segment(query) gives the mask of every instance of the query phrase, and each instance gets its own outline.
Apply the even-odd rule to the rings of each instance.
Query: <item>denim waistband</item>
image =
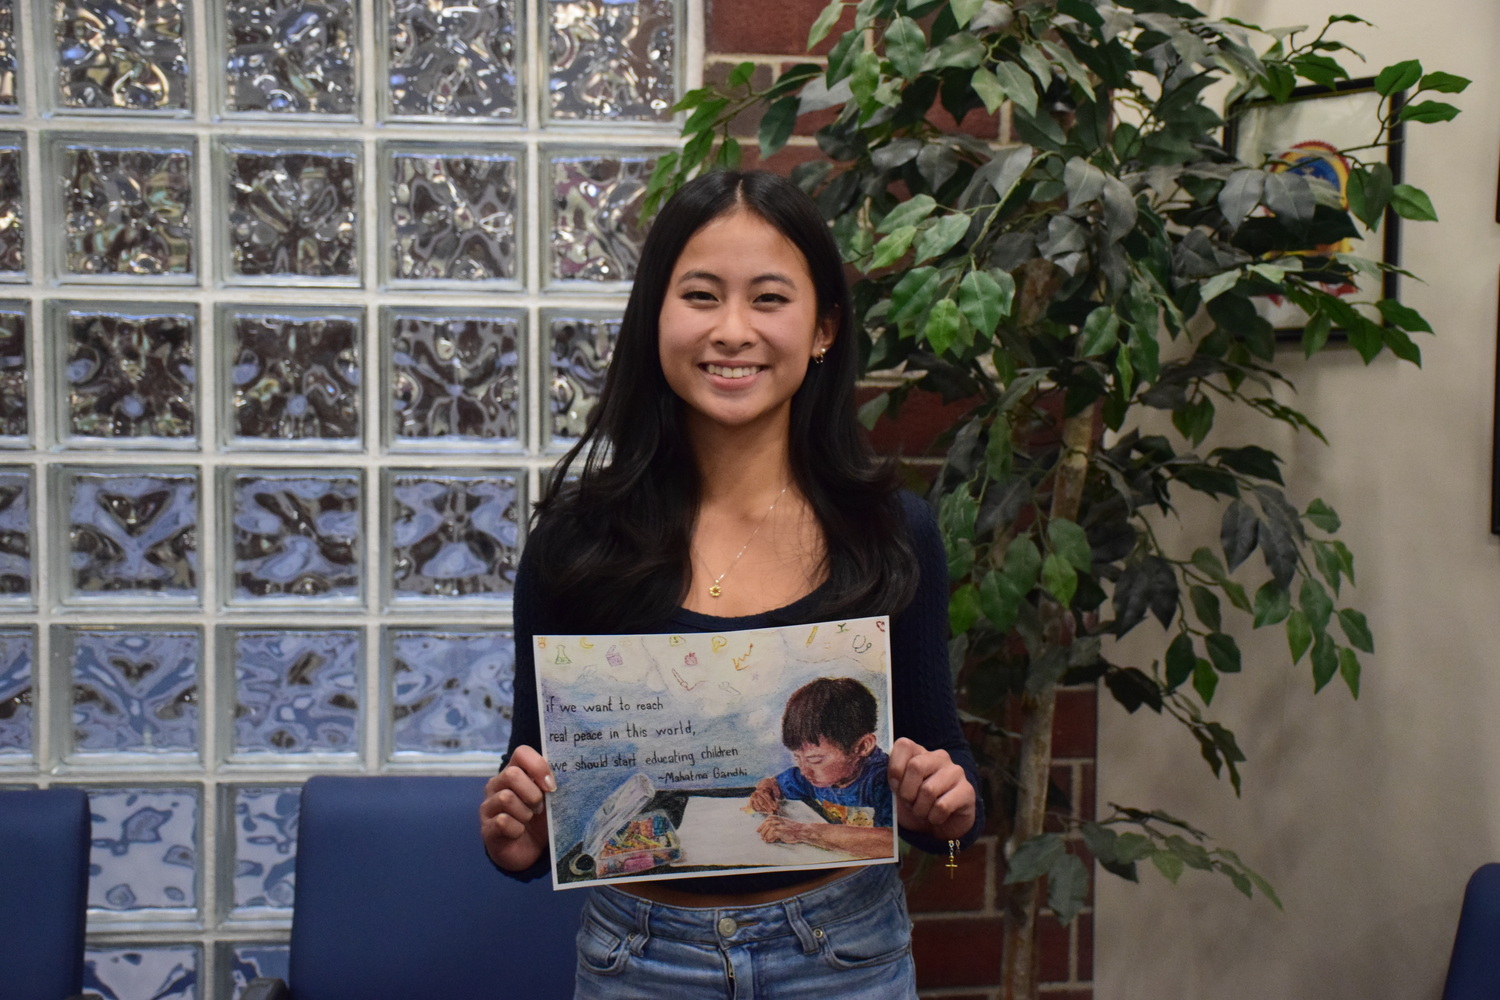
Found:
[[[609,885],[595,887],[593,914],[606,923],[614,923],[621,934],[632,939],[635,951],[650,937],[703,943],[726,947],[783,936],[796,936],[808,954],[816,950],[822,924],[834,922],[887,902],[892,895],[903,893],[897,864],[881,863],[861,867],[844,877],[779,901],[745,906],[683,907],[645,900]]]

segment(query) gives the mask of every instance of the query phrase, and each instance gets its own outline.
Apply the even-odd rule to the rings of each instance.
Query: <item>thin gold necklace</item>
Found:
[[[722,593],[721,583],[735,567],[742,556],[761,528],[767,521],[781,498],[789,488],[789,482],[777,495],[749,537],[724,572],[718,575],[708,589],[709,595],[713,598],[719,598]]]

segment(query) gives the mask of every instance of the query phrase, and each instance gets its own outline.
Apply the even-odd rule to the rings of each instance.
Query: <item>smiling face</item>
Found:
[[[778,230],[755,213],[740,208],[709,221],[689,239],[675,263],[659,316],[658,350],[662,369],[669,386],[687,404],[690,430],[712,425],[731,429],[759,424],[789,425],[791,399],[805,378],[810,360],[832,345],[834,319],[820,318],[812,278],[804,255]]]
[[[841,787],[847,785],[857,777],[864,761],[875,745],[875,737],[868,733],[847,750],[823,737],[816,743],[806,743],[792,752],[797,767],[809,783],[818,788]]]

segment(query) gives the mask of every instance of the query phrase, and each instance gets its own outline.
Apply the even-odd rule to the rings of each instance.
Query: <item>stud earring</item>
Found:
[[[814,355],[812,359],[814,363],[820,365],[824,363],[827,351],[826,347]]]

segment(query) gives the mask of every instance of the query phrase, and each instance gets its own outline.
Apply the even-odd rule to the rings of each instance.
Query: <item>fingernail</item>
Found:
[[[557,789],[557,785],[554,777],[550,774],[546,776],[544,783],[545,787],[548,792],[555,792]]]

